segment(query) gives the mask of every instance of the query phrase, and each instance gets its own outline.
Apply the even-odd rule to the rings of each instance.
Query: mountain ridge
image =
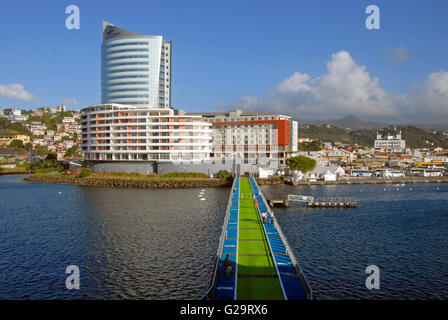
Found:
[[[419,128],[430,129],[448,129],[448,123],[444,124],[430,124],[408,123],[390,122],[390,123],[371,121],[364,121],[352,114],[350,114],[344,117],[335,119],[314,120],[300,119],[296,119],[299,123],[299,125],[304,125],[308,124],[313,125],[323,125],[327,124],[337,126],[346,129],[374,129],[385,128],[391,126],[414,126]]]

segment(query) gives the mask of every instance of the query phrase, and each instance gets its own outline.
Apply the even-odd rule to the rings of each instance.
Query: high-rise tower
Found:
[[[172,42],[165,42],[161,36],[147,36],[116,27],[109,23],[103,21],[103,39],[101,51],[101,103],[116,103],[128,105],[143,105],[155,108],[171,108],[171,76]]]

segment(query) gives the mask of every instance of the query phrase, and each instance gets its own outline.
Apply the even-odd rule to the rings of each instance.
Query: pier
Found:
[[[303,202],[307,203],[307,207],[320,208],[355,208],[358,206],[358,202],[353,198],[343,197],[326,197],[316,198],[316,199],[312,196],[297,195],[293,194],[287,195],[268,195],[266,198],[267,202],[271,208],[278,204],[285,207],[288,207],[290,201]]]
[[[266,200],[270,207],[272,208],[276,205],[280,205],[286,207],[290,206],[289,205],[289,199],[283,195],[268,195],[267,197],[266,195]]]
[[[257,184],[253,178],[237,178],[234,181],[228,205],[217,255],[217,259],[210,287],[202,298],[220,300],[301,300],[312,299],[312,291],[295,258],[279,226],[272,217],[269,207]],[[233,265],[233,274],[227,274],[224,264],[227,254]],[[266,211],[268,215],[268,221],[264,224],[260,215]]]
[[[354,208],[358,207],[358,202],[352,198],[318,198],[315,200],[311,201],[307,203],[308,207],[321,208]]]

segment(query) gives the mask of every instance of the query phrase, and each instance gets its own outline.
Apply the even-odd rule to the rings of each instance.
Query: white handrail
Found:
[[[220,254],[222,251],[225,237],[228,223],[230,216],[230,208],[231,206],[234,187],[238,177],[235,177],[233,182],[229,199],[227,207],[221,234],[216,256],[217,256],[217,259],[211,283],[209,287],[206,292],[199,300],[202,300],[209,295],[211,291],[215,285],[216,280],[216,276],[218,271],[220,259]]]
[[[300,274],[303,278],[305,282],[305,284],[310,293],[310,295],[309,299],[311,300],[313,299],[313,295],[311,286],[309,285],[308,281],[296,259],[289,245],[285,235],[283,233],[281,229],[279,224],[277,223],[277,219],[274,219],[274,225],[276,228],[285,247],[287,253],[296,268],[296,270],[298,269]],[[254,178],[253,180],[258,189],[259,193],[261,196],[269,213],[271,214],[271,220],[272,218],[272,211],[267,202],[258,184]]]

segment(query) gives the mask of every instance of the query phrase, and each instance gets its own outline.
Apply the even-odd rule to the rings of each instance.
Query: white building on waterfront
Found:
[[[342,177],[345,176],[345,170],[339,166],[318,166],[314,168],[312,172],[310,172],[310,176],[314,175],[315,179],[320,179],[326,181],[334,181],[338,180]]]
[[[241,160],[243,164],[250,164],[263,166],[277,169],[285,166],[287,157],[294,151],[298,150],[298,125],[297,121],[293,121],[289,116],[265,112],[244,112],[241,110],[237,109],[226,112],[215,112],[193,113],[191,114],[200,115],[213,125],[212,130],[213,141],[211,158],[216,161],[235,159]]]
[[[393,153],[401,153],[406,151],[405,142],[406,141],[402,139],[401,135],[401,131],[395,136],[390,135],[381,130],[377,131],[377,136],[375,141],[374,144],[375,151],[381,151]]]
[[[101,80],[102,88],[101,99],[102,103],[112,103],[150,106],[154,108],[171,108],[171,70],[172,42],[167,42],[160,36],[147,36],[116,27],[109,23],[103,21],[103,39],[101,51]]]
[[[81,117],[81,127],[82,139],[81,150],[85,156],[85,160],[92,161],[108,162],[108,171],[122,171],[117,169],[124,163],[161,162],[177,162],[194,161],[198,162],[208,160],[211,150],[211,124],[200,116],[188,115],[179,110],[161,108],[157,109],[146,106],[137,106],[114,104],[103,104],[84,108]]]

